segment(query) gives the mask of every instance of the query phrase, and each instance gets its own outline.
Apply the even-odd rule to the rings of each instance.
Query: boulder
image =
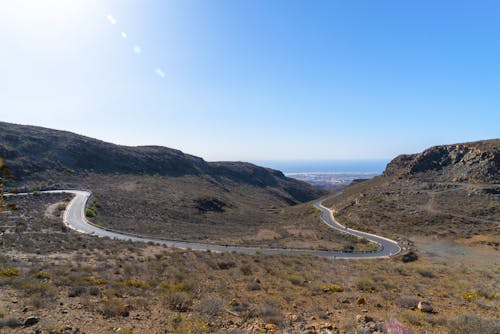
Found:
[[[420,301],[418,304],[417,308],[422,312],[431,313],[433,312],[433,309],[429,302],[424,301]]]
[[[34,325],[38,323],[39,321],[39,319],[38,318],[34,316],[30,316],[25,319],[24,324],[27,327],[29,327]]]
[[[365,298],[361,296],[362,297],[358,297],[356,300],[356,304],[359,305],[364,305],[366,304],[366,300]]]

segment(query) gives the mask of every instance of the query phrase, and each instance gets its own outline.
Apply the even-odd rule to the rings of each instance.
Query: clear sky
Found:
[[[500,137],[500,2],[475,0],[362,1],[226,0],[17,0],[0,2],[0,120],[68,130],[120,144],[134,145],[153,144],[174,147],[209,160],[328,159],[388,158],[401,153],[413,153],[432,145]]]

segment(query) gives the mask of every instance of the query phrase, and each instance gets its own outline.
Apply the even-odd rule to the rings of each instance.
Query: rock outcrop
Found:
[[[409,155],[401,155],[392,160],[388,165],[384,173],[385,176],[395,176],[401,179],[408,178],[419,178],[426,181],[449,182],[488,183],[500,183],[500,177],[498,169],[500,165],[500,138],[491,140],[460,144],[437,146],[429,148],[421,153]]]

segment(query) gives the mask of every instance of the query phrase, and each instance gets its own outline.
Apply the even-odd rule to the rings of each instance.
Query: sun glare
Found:
[[[97,11],[98,2],[91,0],[88,1],[82,0],[16,0],[14,1],[3,1],[0,5],[0,18],[2,25],[6,25],[14,33],[19,36],[34,36],[43,37],[44,33],[50,33],[56,30],[64,30],[68,25],[80,23],[87,19],[89,14]]]

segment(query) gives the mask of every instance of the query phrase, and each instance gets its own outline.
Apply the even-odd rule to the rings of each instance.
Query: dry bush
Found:
[[[264,321],[267,323],[275,324],[276,325],[281,326],[285,325],[286,321],[283,315],[280,307],[279,304],[273,301],[268,299],[269,300],[266,300],[261,310],[261,314]]]
[[[373,278],[369,276],[364,276],[357,279],[355,284],[357,289],[361,291],[370,292],[376,291],[377,289],[377,285]]]
[[[125,317],[129,315],[130,306],[127,304],[122,300],[118,298],[107,298],[103,300],[102,301],[100,311],[106,317],[110,317],[123,316]]]
[[[15,317],[9,317],[5,319],[0,319],[0,328],[7,327],[14,328],[19,327],[23,325],[19,318]]]
[[[80,296],[85,294],[86,292],[86,287],[82,286],[75,286],[71,287],[68,293],[68,297],[72,298]]]
[[[248,264],[244,264],[240,269],[243,274],[243,275],[248,276],[252,274],[252,267]]]
[[[397,305],[402,308],[411,309],[416,309],[418,304],[419,300],[417,297],[411,296],[400,296],[396,301],[396,305]]]
[[[214,295],[210,295],[201,299],[199,303],[196,308],[196,312],[197,311],[203,315],[208,316],[208,318],[212,318],[217,316],[223,312],[224,308],[224,301],[219,297]]]
[[[172,310],[182,312],[187,312],[190,307],[191,307],[192,303],[192,297],[189,293],[185,292],[170,292],[163,298],[163,302],[165,306]]]
[[[484,334],[496,334],[500,333],[500,319],[490,319],[482,317],[478,315],[472,314],[463,314],[455,317],[449,320],[447,324],[448,329],[450,334],[475,334],[479,333]]]
[[[259,283],[254,280],[248,282],[247,286],[247,290],[250,291],[257,291],[261,290],[261,287]]]

